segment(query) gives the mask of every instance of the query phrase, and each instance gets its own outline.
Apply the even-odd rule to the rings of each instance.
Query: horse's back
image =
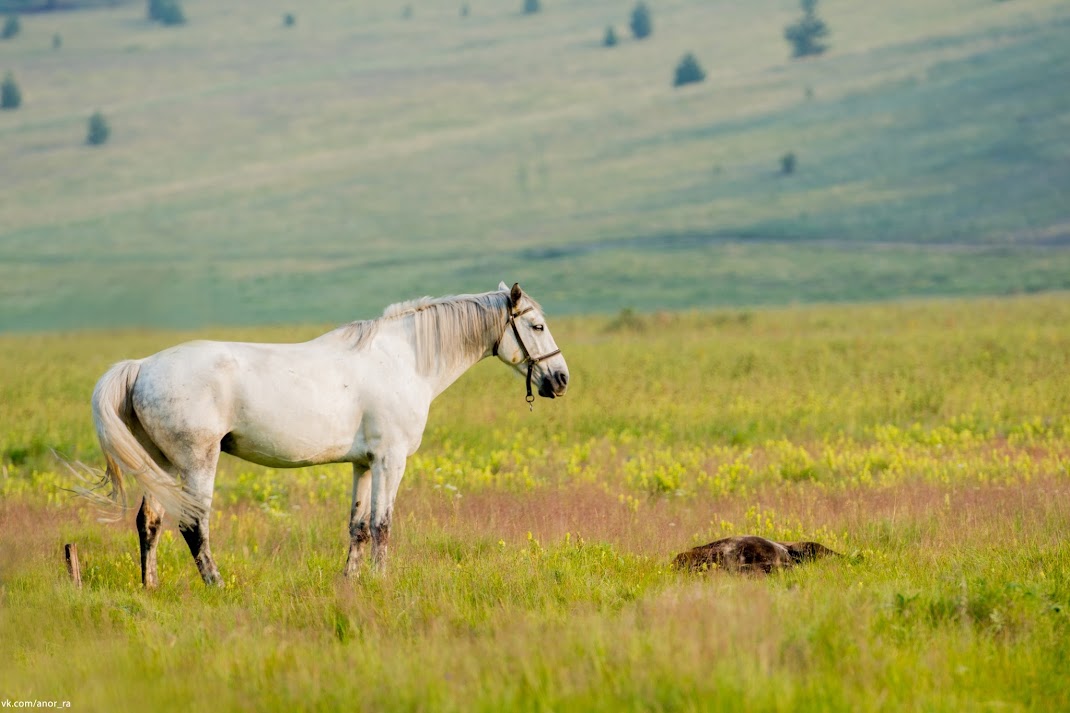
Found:
[[[337,358],[325,350],[309,348],[308,343],[292,344],[271,344],[211,341],[192,341],[166,349],[143,360],[137,387],[142,394],[159,394],[163,398],[181,395],[183,401],[193,401],[206,397],[222,408],[234,397],[249,401],[266,392],[285,388],[287,382],[304,381],[310,387],[337,379]]]
[[[344,460],[350,455],[361,418],[361,398],[351,370],[331,348],[316,343],[281,344],[199,341],[178,345],[145,359],[133,393],[134,407],[154,441],[180,449],[192,442],[219,444],[225,452],[266,465],[283,467]]]

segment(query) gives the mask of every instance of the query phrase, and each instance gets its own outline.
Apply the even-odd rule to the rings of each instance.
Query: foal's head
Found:
[[[565,394],[569,381],[568,367],[547,325],[541,307],[516,284],[510,289],[502,282],[498,289],[509,294],[509,315],[494,350],[495,356],[527,377],[529,403],[532,399],[532,384],[536,385],[538,394],[543,397],[554,398]]]

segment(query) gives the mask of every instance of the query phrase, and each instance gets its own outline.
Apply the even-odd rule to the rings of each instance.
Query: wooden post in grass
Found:
[[[64,545],[64,552],[68,572],[76,588],[81,588],[82,582],[76,544],[69,543]]]

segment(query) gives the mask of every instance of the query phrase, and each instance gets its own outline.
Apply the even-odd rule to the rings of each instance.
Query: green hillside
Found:
[[[1070,5],[1059,0],[904,0],[895,4],[823,0],[817,8],[832,30],[828,54],[793,62],[781,32],[800,12],[795,0],[668,0],[651,4],[655,34],[639,43],[626,30],[631,3],[605,0],[544,0],[541,14],[522,16],[518,2],[471,0],[464,18],[460,0],[406,3],[248,0],[185,0],[188,25],[171,29],[147,22],[143,2],[82,11],[25,14],[19,35],[0,42],[0,73],[13,72],[24,98],[18,110],[0,112],[0,329],[343,320],[372,315],[397,298],[493,289],[499,279],[520,280],[553,312],[576,312],[1014,292],[1070,288]],[[689,50],[708,72],[705,83],[672,89],[673,68]],[[85,146],[87,118],[99,108],[112,126],[107,145]],[[600,46],[607,23],[615,25],[622,42],[611,50]],[[790,151],[799,159],[793,176],[779,175],[780,157]]]

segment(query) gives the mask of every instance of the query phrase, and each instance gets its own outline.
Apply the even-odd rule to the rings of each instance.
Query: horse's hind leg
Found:
[[[180,530],[193,556],[201,576],[206,585],[223,586],[223,580],[211,554],[209,544],[209,523],[210,513],[203,514],[194,522],[181,525]]]
[[[140,543],[142,577],[143,587],[147,589],[153,589],[158,586],[157,565],[157,547],[161,530],[162,510],[158,501],[152,496],[146,493],[136,519]]]
[[[219,454],[219,446],[217,442],[205,458],[201,459],[201,467],[186,471],[185,489],[201,505],[201,511],[194,520],[180,524],[180,531],[189,548],[204,582],[208,585],[223,586],[223,580],[211,554],[209,543],[209,524],[214,483]]]

